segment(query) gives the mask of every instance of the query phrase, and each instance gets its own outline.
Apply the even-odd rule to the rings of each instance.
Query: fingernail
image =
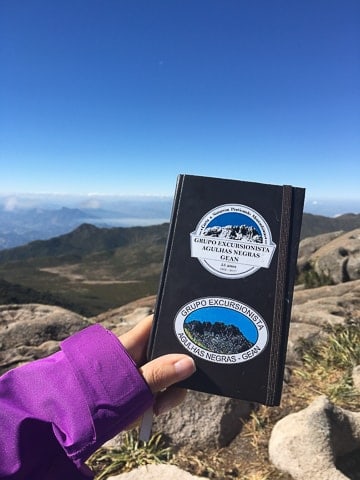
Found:
[[[175,369],[180,378],[179,379],[179,380],[184,379],[192,375],[196,370],[196,366],[194,360],[190,357],[185,357],[175,363],[174,366]]]

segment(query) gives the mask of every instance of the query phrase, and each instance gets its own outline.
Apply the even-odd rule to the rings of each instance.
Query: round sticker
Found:
[[[196,299],[184,305],[178,312],[175,319],[175,330],[177,338],[186,350],[202,359],[219,364],[234,364],[248,361],[258,356],[266,347],[268,340],[268,329],[264,320],[253,308],[239,301],[222,297],[206,297]]]
[[[197,258],[204,268],[215,275],[224,278],[241,278],[252,274],[261,268],[269,268],[276,246],[272,241],[271,231],[265,219],[253,209],[244,205],[236,204],[226,204],[215,208],[207,213],[199,222],[195,231],[190,234],[191,248],[191,256]]]

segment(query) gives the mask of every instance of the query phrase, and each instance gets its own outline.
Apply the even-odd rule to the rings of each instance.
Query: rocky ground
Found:
[[[221,480],[241,479],[246,480],[320,480],[360,479],[360,389],[359,370],[356,366],[360,360],[360,229],[347,233],[337,232],[303,240],[299,253],[299,269],[303,276],[327,284],[310,289],[297,285],[294,295],[283,395],[280,407],[265,407],[190,391],[183,406],[157,419],[154,429],[162,433],[176,453],[169,462],[180,467],[163,473],[149,469],[132,477],[123,474],[114,478],[175,478],[186,480],[190,475]],[[0,372],[34,359],[56,352],[60,340],[91,323],[99,322],[119,335],[152,311],[156,297],[149,297],[92,318],[85,318],[60,308],[41,305],[0,305]],[[106,447],[112,447],[122,440],[120,436]]]

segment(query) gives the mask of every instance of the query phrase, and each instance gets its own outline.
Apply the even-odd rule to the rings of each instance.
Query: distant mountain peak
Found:
[[[72,233],[84,233],[88,232],[90,233],[97,232],[104,229],[99,228],[92,224],[86,223],[84,223],[80,225],[75,229],[74,229]]]

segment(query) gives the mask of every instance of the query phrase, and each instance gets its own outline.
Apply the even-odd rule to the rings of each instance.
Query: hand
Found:
[[[138,366],[140,371],[151,390],[156,396],[154,407],[155,414],[163,413],[181,403],[186,396],[186,390],[170,386],[187,378],[193,374],[196,369],[195,364],[192,358],[183,354],[170,354],[159,357],[147,363],[146,363],[146,350],[151,328],[153,316],[148,316],[131,330],[120,337],[121,342]]]

